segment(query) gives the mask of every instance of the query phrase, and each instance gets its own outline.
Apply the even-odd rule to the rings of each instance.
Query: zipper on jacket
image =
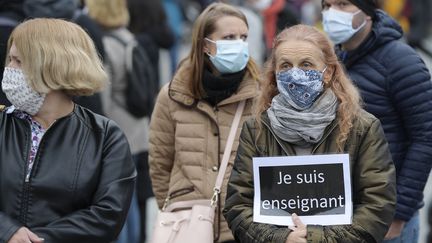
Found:
[[[35,156],[32,169],[27,178],[27,172],[29,164],[29,160],[30,152],[27,150],[26,162],[24,180],[23,190],[21,198],[21,202],[20,217],[20,222],[25,225],[27,224],[28,202],[29,202],[30,192],[31,177],[32,177],[34,169],[37,167],[37,164],[39,160],[40,149],[46,135],[50,129],[52,127],[57,123],[57,119],[50,127],[46,130],[39,144],[38,150]],[[30,143],[29,141],[30,147],[30,151],[31,149],[31,143],[32,139],[31,128],[31,122],[30,125]]]
[[[45,136],[47,134],[51,127],[53,127],[55,123],[56,125],[57,120],[56,120],[47,128],[39,143],[37,152],[34,159],[33,164],[33,165],[32,169],[29,174],[27,172],[27,171],[29,164],[29,158],[27,158],[26,165],[25,181],[26,183],[30,182],[30,178],[33,173],[33,167],[34,169],[38,158],[38,157],[40,149],[41,146]],[[30,150],[32,145],[30,140]],[[27,157],[31,156],[30,155],[30,153],[29,153]],[[30,138],[31,136],[31,131],[30,133]],[[28,175],[27,177],[27,173]],[[30,125],[31,127],[31,124]]]
[[[171,199],[184,195],[193,191],[194,191],[194,187],[193,186],[189,187],[180,189],[174,191],[169,194],[168,198]]]

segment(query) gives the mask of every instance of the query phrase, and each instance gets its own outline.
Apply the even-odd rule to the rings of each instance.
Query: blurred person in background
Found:
[[[25,0],[0,0],[0,74],[3,75],[3,71],[6,58],[7,46],[7,41],[12,31],[18,24],[24,20],[26,16],[23,10],[22,5]],[[7,98],[2,90],[0,90],[0,105],[10,106],[11,104]]]
[[[73,23],[58,19],[32,19],[19,24],[14,30],[9,38],[7,50],[7,59],[2,81],[2,88],[13,105],[0,112],[0,222],[0,242],[14,243],[29,242],[37,243],[48,242],[86,242],[105,243],[115,240],[122,227],[128,211],[135,183],[136,174],[127,140],[118,126],[112,121],[74,103],[71,97],[75,95],[89,95],[101,89],[105,84],[107,77],[92,40],[82,28]]]
[[[263,16],[264,20],[264,28],[266,48],[266,57],[270,54],[274,39],[277,33],[277,24],[279,15],[284,9],[286,4],[286,0],[257,0],[256,7],[261,8],[261,12]],[[270,4],[267,3],[270,2]]]
[[[179,49],[182,41],[183,27],[184,16],[181,10],[180,3],[181,0],[162,0],[163,5],[167,16],[168,23],[174,35],[174,42],[169,51],[170,59],[170,67],[171,77],[176,72],[179,56]]]
[[[140,45],[144,47],[151,62],[152,67],[156,76],[153,87],[155,87],[154,93],[156,98],[160,86],[159,63],[159,53],[161,48],[168,49],[172,47],[174,43],[174,34],[168,24],[164,8],[160,0],[129,0],[127,1],[130,18],[128,28],[135,36]],[[148,158],[148,150],[146,149],[136,155],[138,156],[137,170],[138,174],[137,181],[137,195],[140,212],[141,226],[140,242],[145,242],[146,238],[146,217],[147,201],[149,198],[154,196],[152,189],[149,173]]]
[[[241,118],[241,122],[251,115],[252,100],[257,96],[259,75],[256,64],[249,56],[247,40],[249,27],[246,18],[242,12],[234,7],[223,3],[210,4],[200,15],[193,26],[192,47],[188,56],[182,60],[172,81],[161,89],[152,115],[150,127],[150,139],[149,162],[153,190],[160,210],[165,205],[179,201],[195,199],[210,199],[213,195],[213,190],[232,121],[238,105],[242,101],[246,101],[246,106]],[[234,238],[221,212],[225,199],[225,186],[231,170],[240,131],[238,130],[225,174],[220,196],[216,210],[214,225],[214,242],[234,242]]]
[[[427,239],[427,243],[432,243],[432,204],[431,202],[428,210],[428,221],[429,229]]]
[[[266,51],[266,47],[264,39],[264,33],[263,18],[261,14],[255,9],[253,4],[255,0],[224,0],[220,2],[222,2],[233,5],[241,11],[246,17],[249,25],[254,27],[249,29],[248,42],[249,49],[249,53],[259,67],[263,67]]]
[[[365,109],[377,117],[382,123],[396,169],[397,175],[397,207],[393,222],[385,238],[390,242],[417,242],[419,229],[419,210],[423,205],[423,191],[431,169],[432,162],[432,84],[429,71],[420,57],[410,46],[400,41],[403,36],[403,32],[399,24],[385,12],[379,9],[376,0],[322,0],[323,28],[338,49],[340,59],[344,64],[351,78],[360,90],[365,104]]]
[[[125,60],[126,60],[126,46],[121,42],[128,43],[135,40],[135,36],[127,28],[129,21],[129,14],[126,0],[85,0],[85,4],[88,11],[88,15],[101,27],[104,32],[103,41],[106,53],[106,65],[111,82],[111,86],[104,90],[102,94],[102,102],[106,116],[118,123],[120,128],[124,131],[130,145],[132,155],[138,170],[146,167],[143,164],[148,162],[144,159],[146,151],[148,151],[148,136],[149,116],[136,117],[127,109],[126,96],[126,90],[128,83]],[[129,214],[123,229],[118,238],[118,243],[136,243],[140,241],[142,223],[140,217],[140,210],[138,206],[137,193],[136,191],[133,197]],[[140,170],[137,181],[139,183],[145,183],[145,180],[141,177],[147,174]],[[136,185],[140,189],[147,185]]]
[[[102,33],[100,29],[92,20],[79,9],[79,0],[24,0],[22,7],[26,17],[29,18],[58,18],[68,20],[76,23],[82,27],[89,35],[95,44],[97,50],[103,61],[104,59],[105,53],[102,42]],[[104,115],[100,93],[96,93],[90,96],[80,96],[74,97],[74,102],[75,102],[99,114]]]

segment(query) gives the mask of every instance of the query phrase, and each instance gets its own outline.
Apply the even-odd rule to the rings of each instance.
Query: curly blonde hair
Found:
[[[275,73],[276,67],[276,54],[281,43],[292,40],[308,42],[319,48],[322,52],[327,71],[331,73],[331,80],[325,84],[325,89],[329,88],[333,90],[338,100],[337,121],[340,129],[340,133],[336,141],[340,151],[343,151],[343,146],[353,125],[353,122],[361,108],[361,99],[358,90],[347,76],[342,66],[339,62],[332,44],[325,34],[314,27],[303,25],[296,25],[284,30],[275,38],[271,55],[265,65],[264,77],[262,78],[260,94],[256,102],[254,110],[254,115],[259,124],[261,124],[261,114],[270,107],[273,97],[280,93],[277,88]]]

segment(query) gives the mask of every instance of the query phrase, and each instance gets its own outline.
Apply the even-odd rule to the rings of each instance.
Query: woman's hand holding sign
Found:
[[[292,216],[292,220],[294,224],[294,226],[289,226],[288,228],[293,231],[288,235],[286,242],[287,243],[306,243],[307,241],[306,237],[307,233],[307,230],[306,225],[304,225],[297,214],[293,213]]]

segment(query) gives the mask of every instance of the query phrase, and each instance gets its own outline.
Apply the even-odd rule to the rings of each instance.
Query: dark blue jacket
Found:
[[[423,190],[431,169],[432,159],[432,84],[429,72],[419,55],[408,45],[400,41],[403,35],[401,27],[391,17],[378,9],[377,17],[374,21],[371,34],[367,38],[358,48],[353,51],[340,53],[341,59],[344,63],[351,78],[360,90],[367,111],[375,115],[382,123],[396,169],[397,173],[397,206],[395,218],[408,221],[418,209],[423,206]]]

